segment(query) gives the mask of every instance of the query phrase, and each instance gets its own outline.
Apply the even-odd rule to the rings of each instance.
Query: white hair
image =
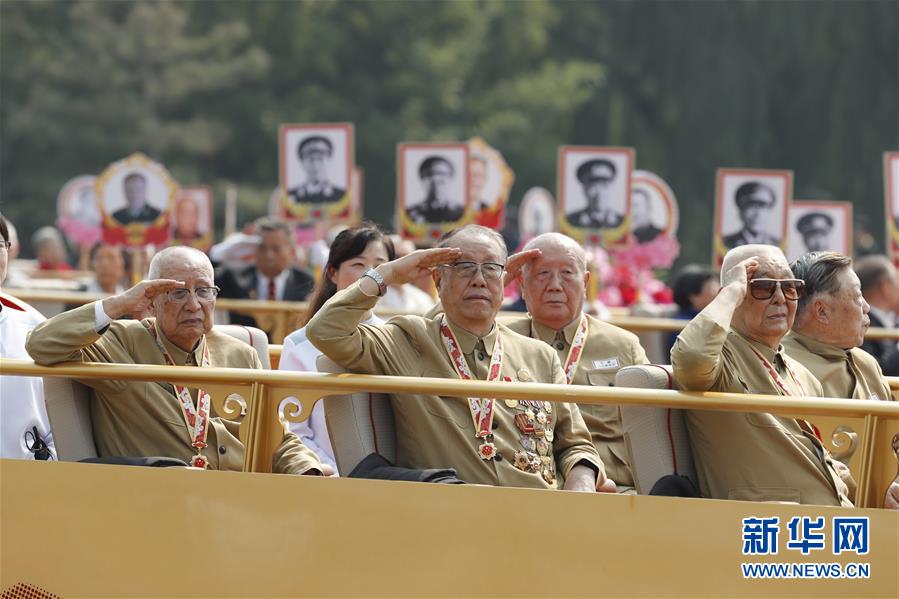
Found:
[[[149,266],[147,279],[156,279],[163,278],[161,274],[168,263],[173,262],[179,257],[183,263],[187,259],[201,260],[207,264],[210,271],[213,270],[212,265],[207,255],[198,249],[187,246],[176,246],[166,248],[155,254],[151,260]]]
[[[752,257],[767,258],[775,262],[781,262],[788,268],[790,268],[785,256],[780,248],[776,246],[756,244],[738,246],[728,251],[723,260],[720,272],[721,284],[724,285],[724,277],[728,271],[742,261]]]
[[[576,258],[580,266],[585,270],[587,266],[585,252],[583,248],[577,241],[566,235],[555,232],[549,232],[537,236],[526,243],[521,251],[527,251],[533,249],[540,249],[553,246],[563,248],[569,250]]]

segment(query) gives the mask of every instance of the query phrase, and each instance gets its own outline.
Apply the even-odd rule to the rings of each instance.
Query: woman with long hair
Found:
[[[394,246],[388,236],[374,224],[365,223],[359,226],[347,229],[337,235],[330,247],[328,259],[321,276],[310,298],[308,308],[301,321],[301,328],[285,338],[278,370],[317,372],[316,361],[321,352],[306,338],[305,325],[330,298],[359,279],[365,271],[395,258]],[[291,430],[300,437],[303,443],[317,454],[323,464],[328,464],[338,473],[325,421],[323,405],[320,401],[315,407],[309,419],[301,423],[290,423]],[[370,313],[363,322],[367,324],[380,324],[384,321]]]

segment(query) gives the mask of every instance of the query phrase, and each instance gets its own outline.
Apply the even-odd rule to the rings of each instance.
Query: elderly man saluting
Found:
[[[606,386],[614,382],[616,371],[625,366],[649,363],[636,335],[582,313],[590,274],[586,269],[586,258],[582,247],[570,237],[557,233],[547,233],[530,240],[521,251],[510,258],[506,281],[519,280],[529,315],[508,320],[503,323],[517,333],[545,342],[557,352],[568,384]],[[578,406],[592,436],[594,445],[619,493],[632,492],[634,484],[629,455],[623,434],[619,406],[583,404]]]
[[[37,364],[50,365],[68,361],[213,367],[262,368],[257,355],[250,346],[211,329],[217,289],[213,284],[213,267],[204,253],[189,247],[171,247],[155,255],[150,264],[148,279],[120,294],[60,314],[36,327],[28,338],[26,349]],[[198,467],[223,470],[242,470],[244,449],[238,438],[238,423],[212,416],[210,395],[204,391],[161,382],[140,382],[94,379],[78,381],[93,388],[91,412],[95,439],[100,457],[126,456],[131,457],[165,456],[178,459]],[[320,474],[321,466],[314,454],[286,429],[281,444],[273,458],[273,472],[293,474]],[[156,315],[142,320],[115,320],[126,315],[138,316],[148,313]]]
[[[683,329],[670,353],[675,379],[683,390],[765,394],[804,397],[823,395],[821,385],[807,369],[784,353],[781,340],[789,331],[796,313],[797,301],[803,292],[803,281],[795,279],[781,251],[774,246],[746,245],[727,252],[722,267],[722,288],[717,297]],[[702,495],[710,498],[761,501],[781,501],[810,504],[851,506],[847,485],[841,478],[849,473],[831,457],[807,421],[767,414],[695,410],[687,412],[687,421]]]
[[[502,381],[565,383],[558,355],[544,343],[518,335],[494,320],[502,300],[504,266],[508,255],[502,236],[490,229],[471,224],[446,235],[437,248],[417,251],[367,271],[359,281],[332,297],[307,325],[307,337],[326,355],[344,367],[360,373]],[[396,422],[398,466],[417,469],[453,467],[463,481],[479,484],[592,491],[605,482],[605,473],[577,406],[568,403],[502,401],[480,398],[443,398],[423,393],[396,394],[391,397]],[[388,286],[414,281],[431,268],[444,311],[433,318],[401,315],[380,326],[359,324]]]

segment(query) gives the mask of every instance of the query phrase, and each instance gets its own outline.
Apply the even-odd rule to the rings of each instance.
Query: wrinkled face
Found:
[[[572,248],[556,244],[541,246],[541,256],[522,270],[522,292],[529,312],[536,321],[552,328],[561,328],[579,316],[582,310],[589,276]]]
[[[91,265],[97,280],[101,285],[108,283],[114,286],[121,280],[124,275],[124,260],[121,252],[118,248],[107,245],[103,245],[97,249],[92,260]]]
[[[332,270],[329,274],[330,279],[335,285],[338,291],[345,289],[360,278],[364,272],[370,268],[374,268],[388,261],[388,256],[387,251],[383,243],[379,241],[372,241],[366,247],[362,254],[349,259],[342,262],[336,270]]]
[[[260,242],[257,247],[256,254],[257,267],[261,273],[267,277],[272,278],[284,271],[291,263],[293,259],[293,246],[287,234],[282,230],[261,232]]]
[[[797,302],[786,300],[782,290],[778,285],[773,296],[765,301],[753,298],[748,288],[743,302],[734,313],[733,322],[734,326],[752,338],[775,347],[792,326],[797,308]],[[791,270],[783,257],[770,254],[759,255],[759,267],[752,278],[787,279],[794,278]]]
[[[325,181],[328,177],[327,169],[329,156],[321,152],[305,152],[301,162],[310,183],[317,183]]]
[[[453,175],[450,165],[449,164],[439,161],[434,163],[426,173],[422,179],[423,183],[428,195],[433,195],[439,199],[444,199],[449,190],[449,184]]]
[[[862,296],[860,282],[857,276],[851,268],[844,268],[838,276],[838,287],[836,292],[824,295],[821,299],[827,303],[829,314],[826,330],[828,337],[827,342],[840,348],[847,349],[860,346],[870,323],[868,315],[870,307]]]
[[[190,293],[184,301],[176,301],[170,298],[169,294],[162,294],[155,299],[153,305],[159,328],[168,339],[183,349],[189,349],[196,345],[202,336],[212,330],[215,300],[200,301],[195,293]],[[184,282],[185,288],[193,291],[199,287],[214,287],[214,277],[211,264],[201,256],[186,253],[175,256],[160,267],[160,278],[166,278]]]
[[[127,177],[124,183],[124,190],[128,206],[133,209],[138,209],[142,207],[146,200],[146,181],[142,176]]]
[[[199,209],[196,203],[189,199],[183,199],[177,204],[175,218],[178,232],[184,235],[192,235],[197,232],[197,228],[199,220]]]
[[[503,296],[502,274],[495,278],[487,276],[482,268],[477,269],[473,276],[468,277],[451,267],[440,267],[435,272],[434,277],[440,299],[447,317],[452,321],[464,326],[468,323],[484,324],[493,322],[502,302]],[[505,265],[506,256],[495,240],[482,234],[459,234],[453,240],[452,245],[462,250],[462,254],[457,262],[495,263]]]

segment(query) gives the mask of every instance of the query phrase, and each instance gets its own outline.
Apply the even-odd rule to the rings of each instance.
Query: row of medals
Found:
[[[520,442],[523,449],[515,452],[513,456],[513,465],[520,470],[531,473],[539,472],[548,484],[555,485],[556,481],[552,443],[554,439],[552,409],[552,403],[532,400],[505,400],[506,406],[515,411],[514,422],[521,433]]]

